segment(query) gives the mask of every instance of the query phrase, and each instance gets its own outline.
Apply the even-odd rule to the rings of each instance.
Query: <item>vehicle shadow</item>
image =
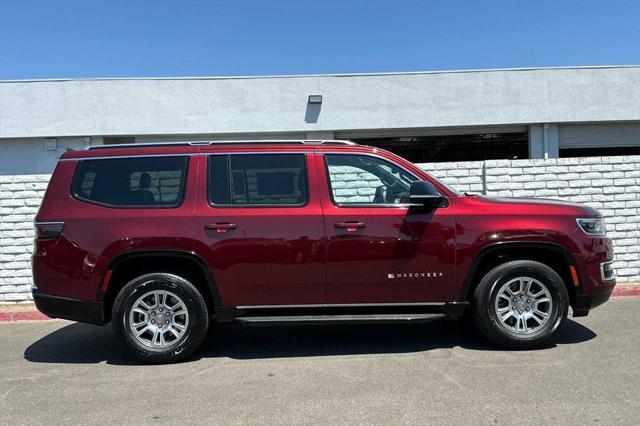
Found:
[[[271,358],[419,352],[435,349],[459,347],[470,350],[492,351],[499,350],[481,337],[468,322],[443,319],[424,324],[390,324],[315,326],[288,326],[244,328],[236,325],[224,325],[213,327],[201,347],[189,360],[193,361],[202,358],[260,359]],[[118,343],[110,328],[75,323],[51,332],[25,349],[24,358],[30,362],[43,363],[83,363],[87,364],[104,362],[114,365],[133,365],[137,363],[128,358]],[[580,343],[593,339],[597,334],[573,320],[567,320],[563,327],[546,348],[551,348],[560,345]]]

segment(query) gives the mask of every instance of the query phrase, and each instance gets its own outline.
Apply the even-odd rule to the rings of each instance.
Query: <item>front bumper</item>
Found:
[[[52,318],[58,318],[94,324],[103,325],[105,324],[103,312],[103,304],[100,302],[86,301],[45,294],[34,288],[32,291],[35,304],[38,310],[44,314]]]
[[[614,286],[613,284],[607,291],[599,293],[593,294],[580,294],[575,296],[575,301],[572,306],[573,312],[573,317],[578,317],[587,316],[590,310],[601,305],[606,302],[610,297],[613,292]]]

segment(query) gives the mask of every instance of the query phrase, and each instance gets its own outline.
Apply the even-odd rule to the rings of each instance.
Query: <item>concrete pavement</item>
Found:
[[[165,366],[135,365],[125,357],[109,329],[63,321],[0,323],[0,424],[46,423],[51,424],[143,423],[288,424],[341,424],[348,423],[387,424],[550,424],[636,424],[640,414],[640,298],[613,299],[584,318],[568,321],[553,344],[546,349],[533,351],[501,351],[490,346],[463,323],[444,320],[422,325],[389,325],[255,328],[245,329],[230,325],[211,331],[202,350],[190,362]]]

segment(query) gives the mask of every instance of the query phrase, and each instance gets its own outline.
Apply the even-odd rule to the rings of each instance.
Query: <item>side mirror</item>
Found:
[[[420,204],[424,206],[436,207],[443,198],[438,192],[436,188],[429,182],[425,181],[415,181],[411,183],[409,198],[410,203]]]

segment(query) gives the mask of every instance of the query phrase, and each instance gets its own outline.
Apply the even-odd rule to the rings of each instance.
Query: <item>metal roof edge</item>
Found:
[[[312,74],[274,75],[225,76],[149,77],[105,77],[71,78],[27,79],[14,79],[0,80],[0,83],[57,82],[110,81],[162,81],[185,80],[223,80],[246,79],[265,79],[318,78],[333,77],[337,78],[352,77],[387,76],[400,76],[442,74],[475,73],[498,72],[513,71],[511,72],[558,70],[562,70],[583,69],[587,70],[600,69],[613,69],[640,68],[640,64],[636,65],[608,65],[541,67],[498,68],[476,69],[447,70],[392,72],[348,73]]]

